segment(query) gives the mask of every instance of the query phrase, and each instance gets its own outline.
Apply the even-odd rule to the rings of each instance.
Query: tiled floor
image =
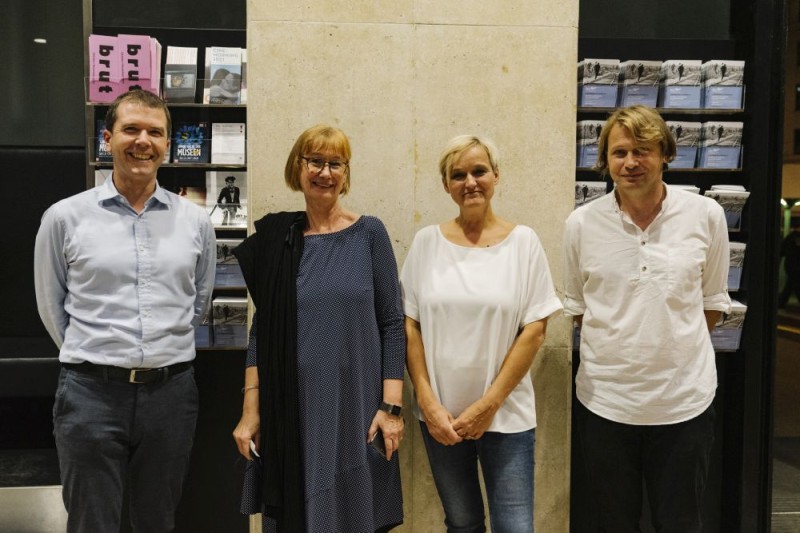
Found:
[[[774,399],[773,481],[772,504],[772,533],[800,533],[800,412],[797,408],[800,397],[800,306],[790,306],[785,310],[780,310],[778,319],[779,327],[777,340]]]
[[[61,486],[44,486],[42,487],[8,487],[0,488],[0,530],[4,533],[63,533],[66,529],[67,515],[61,499]]]

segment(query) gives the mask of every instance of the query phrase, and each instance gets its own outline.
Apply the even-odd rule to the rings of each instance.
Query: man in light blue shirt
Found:
[[[123,488],[128,485],[133,531],[171,531],[189,460],[199,405],[192,365],[195,356],[194,329],[208,309],[213,288],[216,244],[213,227],[204,209],[159,187],[155,175],[170,147],[171,119],[164,101],[149,92],[134,90],[119,97],[108,109],[104,135],[113,155],[113,175],[104,184],[54,204],[44,214],[35,245],[35,283],[39,313],[48,332],[59,347],[62,367],[54,408],[54,433],[57,445],[69,532],[119,531]]]

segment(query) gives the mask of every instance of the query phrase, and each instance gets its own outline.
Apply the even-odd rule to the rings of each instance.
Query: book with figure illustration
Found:
[[[247,227],[248,199],[247,172],[243,171],[206,171],[206,209],[215,228]]]
[[[701,130],[700,147],[698,153],[698,168],[732,169],[741,168],[741,155],[743,131],[743,122],[718,121],[702,122]]]
[[[95,123],[96,124],[95,131],[95,159],[94,157],[95,162],[104,162],[108,163],[113,161],[110,145],[104,138],[105,126],[105,119],[97,119]]]
[[[607,185],[605,181],[577,181],[575,184],[575,208],[576,208],[589,203],[603,196],[607,193]]]
[[[596,162],[598,153],[598,145],[600,134],[605,123],[605,120],[583,120],[576,123],[576,163],[579,168],[590,168],[594,166]]]
[[[741,231],[742,213],[750,193],[741,186],[735,185],[713,185],[709,190],[705,191],[704,195],[715,200],[723,207],[729,231]]]
[[[734,60],[709,60],[702,64],[703,107],[710,109],[739,109],[743,108],[744,86],[744,72],[745,62]]]
[[[687,169],[695,167],[700,143],[702,123],[698,122],[678,121],[667,121],[666,123],[676,143],[676,155],[674,160],[668,163],[670,169]]]
[[[732,292],[740,290],[741,284],[741,280],[746,248],[746,243],[730,241],[729,246],[729,255],[730,259],[729,263],[728,290]]]
[[[619,67],[620,63],[619,59],[594,59],[588,58],[578,62],[578,82],[579,86],[578,99],[578,105],[585,107],[595,107],[612,108],[616,106],[618,93]]]
[[[660,98],[660,106],[666,108],[696,109],[701,107],[701,60],[680,60],[672,59],[663,61],[661,68],[660,81],[661,85]]]
[[[213,343],[215,347],[230,347],[243,348],[247,346],[247,299],[243,297],[215,297],[212,302],[212,319]]]
[[[620,63],[620,106],[625,107],[632,105],[639,104],[656,107],[658,98],[661,64],[662,61],[635,60],[628,60]]]
[[[235,239],[221,238],[216,240],[216,269],[215,286],[229,288],[245,288],[245,283],[243,275],[237,259],[232,252],[244,239]]]

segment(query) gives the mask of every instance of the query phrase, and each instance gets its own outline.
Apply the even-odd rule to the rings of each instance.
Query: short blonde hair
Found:
[[[676,154],[676,143],[665,121],[657,111],[645,105],[634,105],[625,108],[617,109],[607,120],[601,132],[598,143],[598,157],[594,168],[604,176],[608,174],[608,138],[613,127],[617,125],[627,130],[638,143],[648,143],[655,142],[659,144],[663,156],[667,162],[673,161]]]
[[[486,151],[489,161],[493,171],[497,172],[499,165],[499,156],[498,149],[489,138],[471,135],[460,135],[450,139],[442,153],[439,163],[439,168],[443,184],[446,186],[450,178],[455,161],[466,151],[473,147],[478,146],[482,148]]]
[[[348,137],[338,128],[324,124],[318,124],[304,131],[297,139],[286,161],[284,176],[286,184],[292,191],[301,191],[300,176],[303,163],[301,159],[304,154],[325,151],[331,151],[337,153],[347,164],[345,168],[345,179],[340,195],[348,194],[350,187],[350,169],[349,164],[351,156],[351,149]]]

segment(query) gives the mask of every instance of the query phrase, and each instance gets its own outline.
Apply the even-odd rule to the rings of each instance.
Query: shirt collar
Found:
[[[113,172],[98,189],[98,201],[102,203],[108,200],[121,200],[123,197],[116,188],[113,181]],[[162,189],[156,180],[156,187],[154,193],[148,201],[148,204],[155,201],[167,206],[171,204],[170,197],[164,189]]]

